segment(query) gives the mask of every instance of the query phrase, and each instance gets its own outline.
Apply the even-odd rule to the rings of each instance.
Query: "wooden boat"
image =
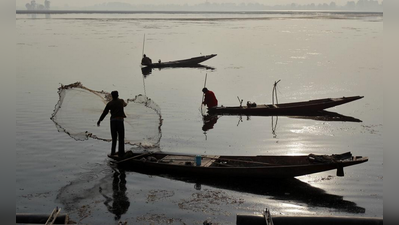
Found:
[[[16,213],[16,224],[22,224],[26,225],[31,224],[44,224],[49,220],[50,216],[49,214],[43,214],[25,213]],[[75,224],[77,223],[71,220],[70,219],[68,214],[59,214],[52,224],[56,225],[59,224],[64,224],[62,225],[69,224]],[[48,224],[50,224],[50,223],[46,223]]]
[[[134,153],[129,150],[122,159],[116,155],[108,156],[112,159],[120,166],[127,168],[138,168],[158,173],[186,175],[193,177],[230,177],[237,178],[241,177],[250,178],[289,178],[331,170],[337,169],[337,176],[343,176],[343,167],[349,166],[366,162],[369,158],[359,156],[353,157],[350,152],[337,155],[315,155],[315,154],[296,156],[266,156],[262,155],[256,156],[227,156],[205,155],[202,156],[155,152]]]
[[[31,224],[52,224],[56,225],[57,224],[75,224],[77,223],[71,220],[70,219],[68,214],[62,214],[60,213],[61,209],[57,207],[50,213],[52,214],[44,214],[24,213],[16,213],[16,224],[26,224],[24,225]]]
[[[275,216],[271,216],[267,208],[262,215],[242,215],[238,214],[236,218],[236,224],[239,225],[299,225],[303,224],[310,225],[337,225],[335,224],[344,225],[383,225],[383,218],[377,217],[362,217],[340,216]]]
[[[208,66],[200,64],[197,64],[193,65],[185,65],[177,66],[161,67],[155,68],[157,67],[150,67],[144,66],[146,67],[141,67],[141,71],[144,77],[146,77],[151,74],[152,74],[152,71],[156,69],[160,71],[160,70],[167,69],[184,68],[200,69],[205,70],[215,70],[215,68],[213,67]]]
[[[207,55],[180,60],[174,61],[163,62],[153,63],[149,65],[144,66],[146,67],[153,68],[175,67],[187,67],[195,65],[197,65],[202,62],[210,59],[216,56],[218,54],[210,54],[212,55]]]
[[[291,115],[306,114],[306,113],[318,111],[337,106],[363,98],[365,96],[353,96],[349,97],[331,98],[320,99],[298,102],[287,103],[277,104],[267,104],[257,105],[253,103],[249,103],[245,106],[223,107],[225,106],[211,108],[207,110],[209,114],[228,115]]]

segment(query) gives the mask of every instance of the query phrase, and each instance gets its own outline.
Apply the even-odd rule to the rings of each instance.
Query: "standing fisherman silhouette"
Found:
[[[125,154],[124,145],[125,130],[124,127],[124,119],[126,116],[124,112],[124,108],[127,104],[123,99],[119,99],[118,91],[112,91],[111,93],[112,97],[112,101],[108,102],[101,115],[97,123],[97,126],[100,126],[101,121],[105,118],[109,111],[111,112],[110,123],[112,141],[111,150],[111,154],[108,156],[116,155],[116,148],[117,140],[119,140],[118,149],[118,156],[121,157]]]

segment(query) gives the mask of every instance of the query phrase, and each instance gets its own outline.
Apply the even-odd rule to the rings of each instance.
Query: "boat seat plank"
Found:
[[[187,165],[188,162],[192,164],[190,165],[195,165],[195,157],[189,156],[174,156],[170,155],[165,157],[161,160],[162,163],[166,163],[176,165]],[[221,156],[217,156],[211,155],[213,156],[203,156],[201,162],[201,167],[209,167],[213,162]]]
[[[202,158],[201,166],[206,167],[210,167],[208,166],[212,165],[213,162],[216,162],[214,161],[220,157],[221,156],[217,156],[211,155],[213,156],[206,156]]]
[[[168,155],[169,156],[165,156],[161,161],[161,162],[176,165],[186,165],[187,162],[189,162],[193,164],[194,166],[195,158],[191,156],[184,156]]]

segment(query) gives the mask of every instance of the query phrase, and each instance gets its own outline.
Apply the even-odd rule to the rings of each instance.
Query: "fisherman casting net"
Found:
[[[104,91],[95,91],[85,87],[79,82],[67,85],[62,85],[58,88],[59,100],[55,107],[54,111],[51,118],[60,132],[64,132],[76,140],[85,140],[92,138],[107,141],[111,141],[109,121],[110,114],[107,115],[103,122],[101,127],[97,127],[96,123],[108,101],[112,99],[111,94]],[[147,148],[158,147],[161,137],[161,131],[162,119],[159,106],[150,99],[143,95],[139,95],[132,99],[125,99],[127,105],[124,109],[127,118],[125,118],[125,144]]]

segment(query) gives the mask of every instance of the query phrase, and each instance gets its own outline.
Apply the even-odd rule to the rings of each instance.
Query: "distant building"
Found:
[[[45,1],[45,5],[44,3],[45,9],[49,10],[50,8],[50,1],[46,0]]]
[[[24,6],[26,6],[27,10],[49,10],[50,8],[50,1],[46,0],[44,1],[44,5],[42,4],[36,4],[36,1],[34,0],[32,0],[31,3],[28,3]]]

